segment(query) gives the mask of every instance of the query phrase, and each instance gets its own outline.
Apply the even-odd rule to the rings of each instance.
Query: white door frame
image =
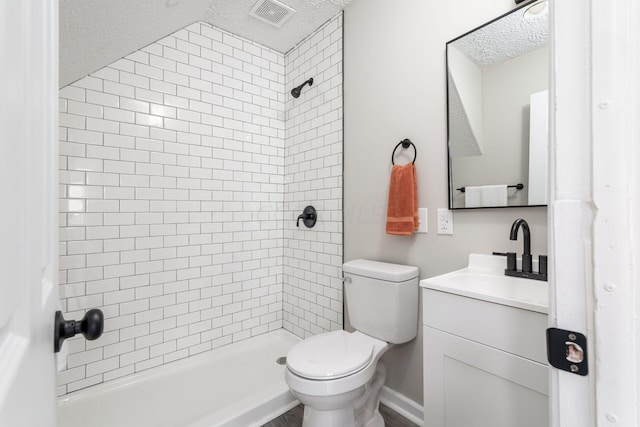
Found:
[[[640,126],[640,11],[637,0],[552,0],[551,84],[549,241],[551,258],[550,279],[551,287],[550,326],[582,332],[588,337],[589,376],[582,377],[554,369],[550,369],[550,410],[552,427],[635,426],[640,424],[638,406],[640,383],[640,294],[636,289],[640,283]]]

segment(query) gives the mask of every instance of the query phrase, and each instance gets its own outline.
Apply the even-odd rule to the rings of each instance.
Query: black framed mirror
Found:
[[[549,45],[548,0],[536,0],[519,6],[513,10],[448,42],[446,46],[449,209],[466,209],[508,207],[542,206],[547,204],[548,99]]]

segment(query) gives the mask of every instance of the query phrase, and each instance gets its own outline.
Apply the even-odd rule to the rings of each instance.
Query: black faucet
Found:
[[[519,217],[512,225],[510,232],[510,240],[517,240],[518,229],[522,228],[524,237],[524,248],[522,256],[522,269],[518,271],[516,264],[516,252],[500,253],[494,252],[494,255],[506,255],[507,259],[507,267],[505,270],[505,275],[547,281],[547,255],[539,255],[539,272],[532,272],[532,260],[530,238],[530,230],[527,221]]]
[[[527,222],[524,219],[520,218],[516,219],[512,225],[510,232],[510,240],[517,240],[517,236],[518,230],[521,227],[523,231],[524,239],[524,251],[522,257],[522,271],[526,273],[532,272],[532,259],[530,241],[530,230]]]

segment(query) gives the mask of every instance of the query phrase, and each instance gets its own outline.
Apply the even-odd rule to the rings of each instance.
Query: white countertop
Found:
[[[426,279],[420,280],[420,287],[449,293],[546,314],[548,310],[548,282],[507,276],[503,274],[506,266],[506,259],[501,256],[478,254],[470,254],[468,267],[445,274]]]

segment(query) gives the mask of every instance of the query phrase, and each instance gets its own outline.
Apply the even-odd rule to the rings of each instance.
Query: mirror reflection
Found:
[[[547,204],[548,53],[548,5],[546,0],[526,4],[447,43],[448,136],[450,209],[493,207],[538,206]]]

